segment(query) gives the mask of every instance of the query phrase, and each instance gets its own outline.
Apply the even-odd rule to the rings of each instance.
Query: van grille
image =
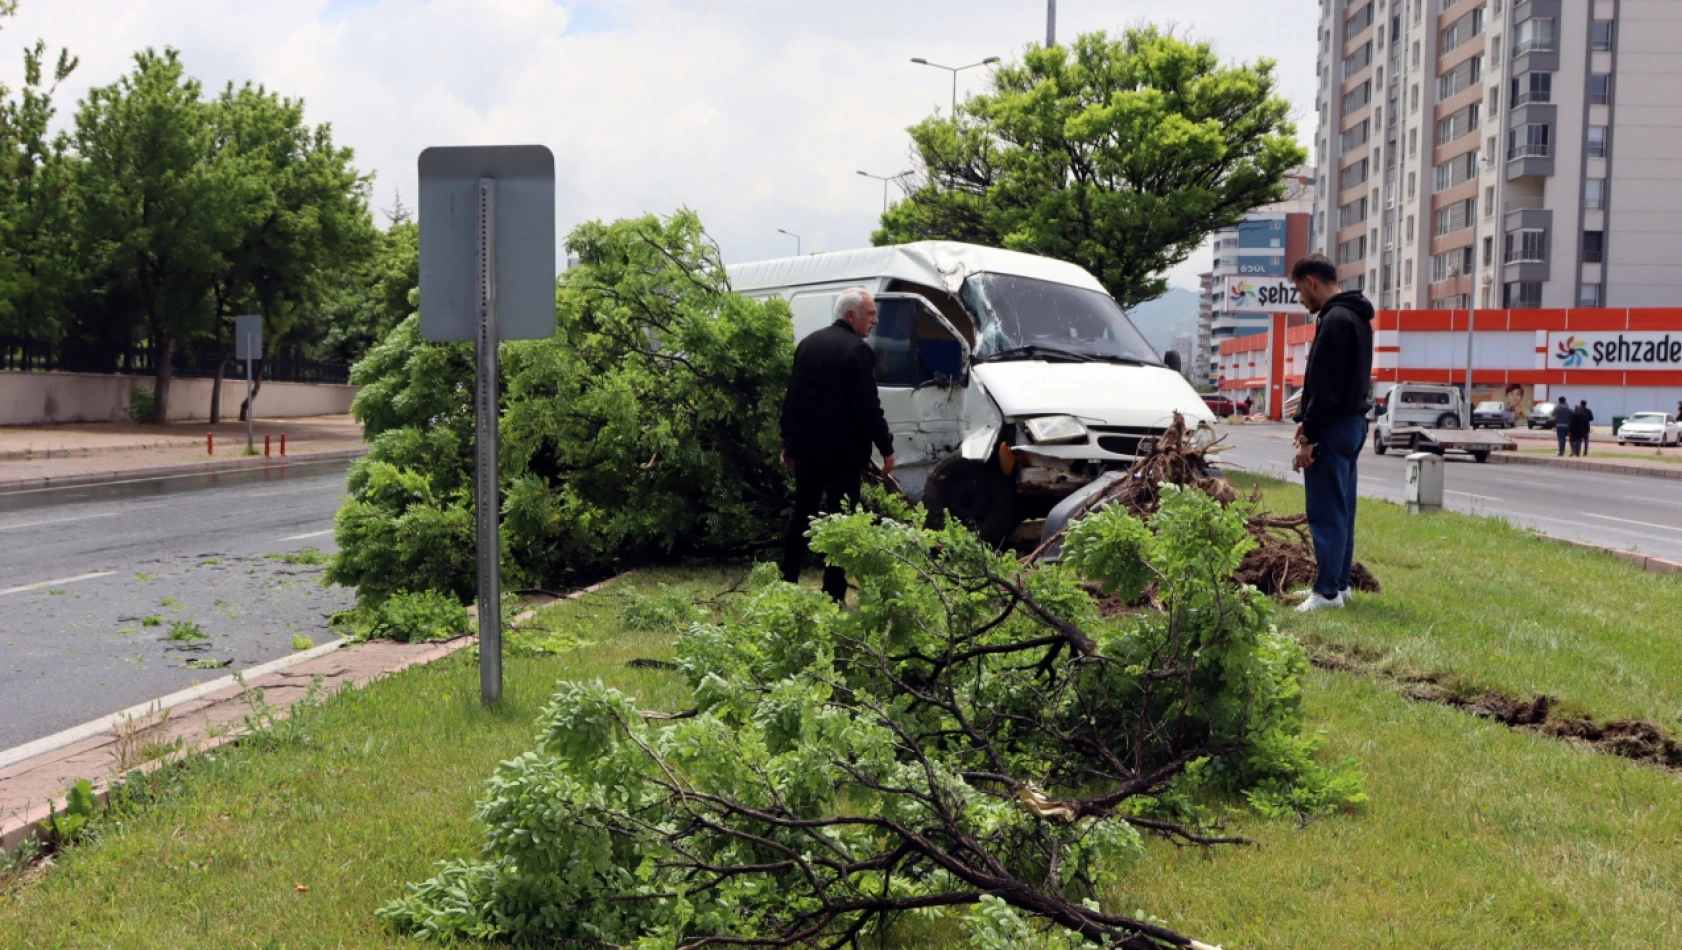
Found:
[[[1162,428],[1110,426],[1091,426],[1091,430],[1097,434],[1097,444],[1100,449],[1117,455],[1130,456],[1137,456],[1139,452],[1139,443],[1145,439],[1159,439],[1167,430]]]

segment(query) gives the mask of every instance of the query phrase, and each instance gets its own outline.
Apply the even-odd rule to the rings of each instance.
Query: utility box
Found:
[[[1415,514],[1435,512],[1441,510],[1444,491],[1443,458],[1437,454],[1425,452],[1416,452],[1405,457],[1405,474],[1404,497],[1408,511]]]

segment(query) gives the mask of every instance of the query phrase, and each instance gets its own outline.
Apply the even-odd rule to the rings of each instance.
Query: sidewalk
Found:
[[[1579,458],[1557,455],[1557,436],[1552,432],[1510,431],[1506,433],[1520,447],[1516,453],[1494,453],[1490,460],[1507,464],[1520,464],[1553,467],[1682,480],[1682,447],[1656,449],[1652,446],[1618,445],[1609,429],[1596,428],[1593,432],[1590,443],[1591,456]]]
[[[96,483],[111,480],[251,468],[280,464],[287,460],[349,458],[365,453],[360,424],[348,415],[283,419],[258,419],[255,425],[256,456],[245,456],[246,425],[240,422],[146,425],[127,423],[86,423],[45,426],[0,427],[0,491]],[[271,437],[271,456],[266,459],[261,455],[264,436]],[[286,459],[280,457],[280,436],[286,435]],[[213,435],[214,453],[207,451],[207,434]]]

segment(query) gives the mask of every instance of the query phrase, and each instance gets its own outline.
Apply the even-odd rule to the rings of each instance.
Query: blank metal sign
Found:
[[[262,315],[240,315],[235,317],[236,360],[253,360],[262,358]]]
[[[419,156],[420,318],[423,337],[436,341],[471,341],[477,337],[478,181],[485,178],[497,181],[494,206],[496,312],[500,340],[548,338],[555,329],[555,192],[553,155],[546,146],[431,147]]]

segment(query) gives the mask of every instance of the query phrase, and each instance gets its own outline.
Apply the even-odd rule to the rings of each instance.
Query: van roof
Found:
[[[946,289],[949,293],[957,293],[966,277],[978,273],[1010,274],[1074,286],[1107,294],[1105,288],[1083,267],[1064,261],[1014,251],[956,242],[926,241],[892,246],[874,247],[731,265],[726,269],[734,290],[743,294],[765,289],[889,277]]]

